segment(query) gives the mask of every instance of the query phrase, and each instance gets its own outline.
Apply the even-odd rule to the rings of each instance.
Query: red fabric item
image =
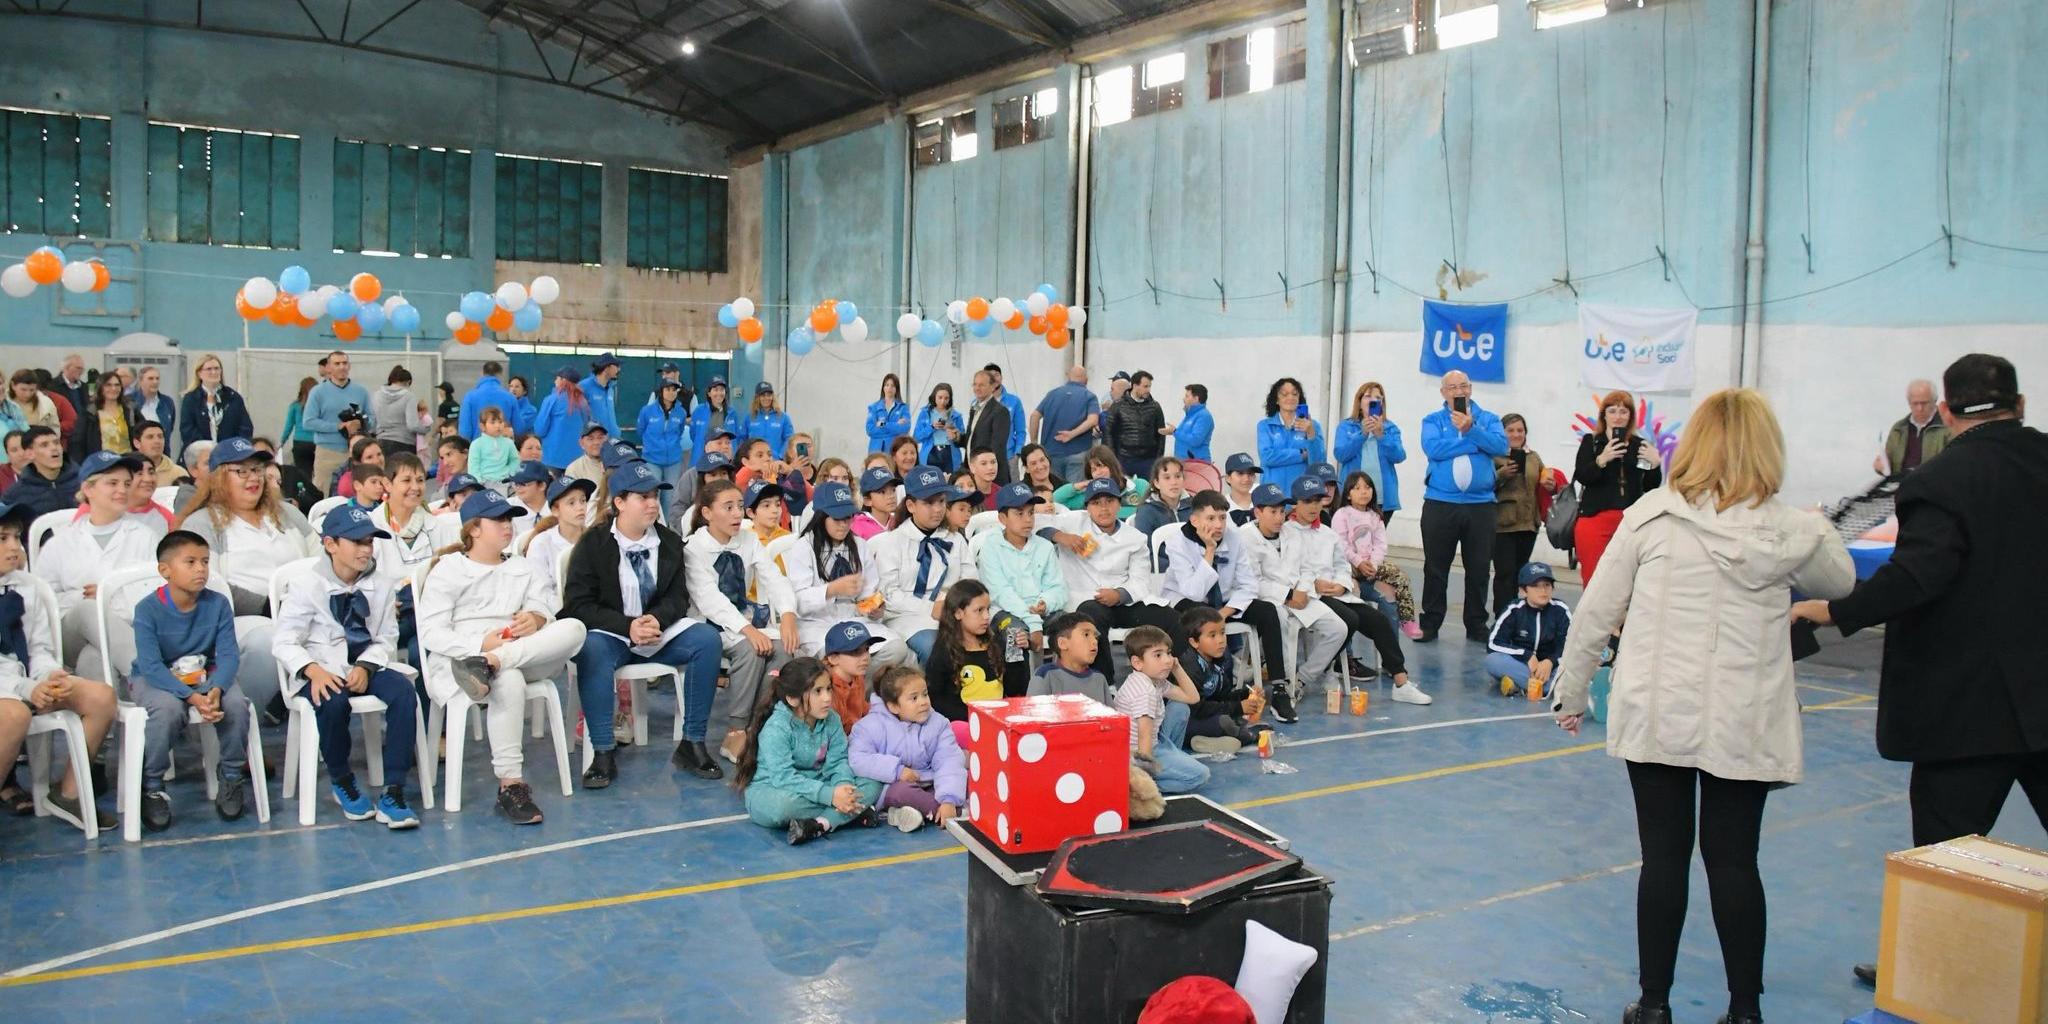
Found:
[[[1554,467],[1546,467],[1546,472],[1553,485],[1552,489],[1546,490],[1540,486],[1540,481],[1535,493],[1537,518],[1537,526],[1540,531],[1547,520],[1556,495],[1569,485],[1569,479],[1561,470]]]
[[[1589,586],[1605,548],[1617,532],[1623,516],[1623,510],[1609,510],[1589,515],[1581,515],[1576,521],[1574,529],[1574,543],[1580,566],[1581,577],[1585,585]]]
[[[1229,984],[1211,976],[1191,975],[1176,980],[1162,987],[1148,1000],[1136,1024],[1257,1024],[1252,1008]]]

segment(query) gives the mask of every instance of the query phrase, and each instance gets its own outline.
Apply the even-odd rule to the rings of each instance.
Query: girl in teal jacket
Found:
[[[847,824],[873,828],[879,821],[874,808],[884,784],[856,777],[849,763],[844,730],[833,710],[831,685],[824,664],[816,658],[795,658],[784,665],[757,707],[736,778],[751,820],[765,827],[786,829],[791,845],[800,845]]]

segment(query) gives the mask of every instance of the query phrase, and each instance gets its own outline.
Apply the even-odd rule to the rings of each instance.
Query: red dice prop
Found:
[[[1070,837],[1120,832],[1128,826],[1130,746],[1130,719],[1082,694],[1066,694],[976,702],[969,707],[969,820],[1002,849],[1011,853],[1049,851]]]

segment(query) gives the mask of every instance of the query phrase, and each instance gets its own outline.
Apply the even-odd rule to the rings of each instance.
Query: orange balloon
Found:
[[[1011,330],[1017,330],[1025,325],[1027,318],[1026,313],[1021,309],[1013,315],[1011,319],[1004,324],[1005,328]]]
[[[294,297],[281,295],[266,312],[269,322],[278,326],[297,326],[298,315]]]
[[[1029,321],[1029,328],[1033,334],[1043,335],[1047,333],[1049,326],[1045,316],[1032,316]]]
[[[110,284],[110,273],[104,263],[96,259],[90,262],[96,279],[90,291],[97,292],[104,292]]]
[[[812,311],[809,322],[814,332],[820,335],[828,334],[838,326],[838,317],[835,309],[829,306],[821,305]]]
[[[1053,304],[1048,307],[1045,315],[1048,325],[1052,327],[1064,327],[1068,321],[1068,308],[1061,304]]]
[[[1068,330],[1063,327],[1056,327],[1046,331],[1046,343],[1055,350],[1064,348],[1068,344],[1070,337]]]
[[[502,333],[508,331],[513,325],[513,316],[511,312],[495,306],[484,323],[488,328],[494,332]]]
[[[24,262],[28,274],[33,281],[40,285],[55,284],[60,280],[64,262],[55,254],[39,250],[30,254]]]
[[[317,324],[317,318],[308,317],[296,309],[296,303],[293,303],[293,326],[301,328],[311,328]]]
[[[988,316],[989,304],[984,298],[974,297],[969,299],[966,305],[966,312],[969,320],[979,320],[984,319]]]
[[[334,322],[333,327],[335,335],[340,341],[351,342],[356,340],[361,336],[362,330],[361,324],[354,320],[340,320]]]
[[[369,273],[359,273],[351,279],[349,289],[354,298],[360,302],[374,302],[381,294],[381,283],[377,277]]]
[[[760,341],[764,335],[765,329],[761,321],[755,317],[748,317],[741,320],[737,326],[738,334],[742,340],[751,343]]]
[[[455,337],[461,344],[468,345],[477,343],[481,339],[482,326],[473,321],[466,321],[455,333]]]
[[[262,320],[266,315],[266,310],[254,308],[249,305],[244,295],[238,290],[235,300],[235,307],[238,314],[244,319],[250,321]]]

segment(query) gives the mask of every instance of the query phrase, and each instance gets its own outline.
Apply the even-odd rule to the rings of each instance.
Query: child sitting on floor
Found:
[[[1133,628],[1123,643],[1134,671],[1118,690],[1114,707],[1131,721],[1131,748],[1135,763],[1153,776],[1162,794],[1191,792],[1209,780],[1209,768],[1182,750],[1192,706],[1200,697],[1184,669],[1172,656],[1170,637],[1158,627],[1144,626]]]
[[[1180,666],[1193,683],[1200,699],[1192,708],[1187,729],[1190,747],[1198,754],[1231,753],[1256,742],[1256,730],[1268,727],[1248,725],[1245,717],[1254,709],[1263,707],[1263,693],[1234,679],[1234,659],[1229,657],[1225,621],[1220,611],[1206,606],[1192,606],[1180,616],[1181,627],[1189,642],[1179,658]]]
[[[1109,681],[1093,668],[1100,640],[1094,622],[1076,611],[1056,616],[1045,629],[1053,648],[1055,658],[1040,667],[1030,681],[1027,696],[1068,693],[1082,693],[1103,704],[1111,702]]]
[[[234,681],[240,665],[232,603],[223,593],[207,590],[211,555],[206,541],[197,534],[181,530],[168,533],[156,547],[157,570],[166,583],[140,600],[134,609],[133,632],[137,652],[130,675],[130,696],[146,713],[141,809],[143,827],[151,832],[162,832],[172,823],[171,804],[163,780],[170,767],[171,749],[187,725],[189,708],[217,730],[220,778],[214,806],[223,821],[241,818],[248,798],[246,743],[253,707]]]
[[[849,620],[838,623],[829,630],[823,645],[823,661],[827,669],[833,695],[832,703],[843,730],[850,733],[869,710],[867,679],[871,660],[870,647],[882,641],[873,635],[858,621]]]
[[[1502,696],[1512,696],[1533,685],[1546,690],[1566,644],[1570,620],[1569,606],[1553,599],[1554,575],[1549,564],[1533,561],[1520,569],[1517,579],[1519,599],[1500,616],[1489,639],[1489,652],[1484,662],[1484,671],[1489,682],[1497,680]]]
[[[988,591],[978,580],[964,579],[954,583],[937,611],[938,635],[925,670],[932,708],[951,723],[961,744],[966,743],[968,702],[1026,695],[1029,685],[1029,666],[1025,660],[1008,661],[1001,645],[1001,633],[992,627],[992,609]]]
[[[885,670],[878,680],[867,713],[853,729],[849,742],[849,760],[857,775],[886,784],[876,806],[887,811],[887,822],[905,833],[916,831],[926,820],[942,824],[957,816],[966,799],[966,766],[963,752],[947,721],[933,712],[926,681],[915,668],[900,666]]]
[[[790,845],[801,845],[849,823],[868,828],[880,823],[873,806],[885,788],[878,781],[857,779],[848,761],[846,737],[834,719],[831,688],[824,664],[813,658],[796,658],[786,663],[763,693],[752,720],[734,783],[742,792],[750,819],[760,826],[786,829]]]

